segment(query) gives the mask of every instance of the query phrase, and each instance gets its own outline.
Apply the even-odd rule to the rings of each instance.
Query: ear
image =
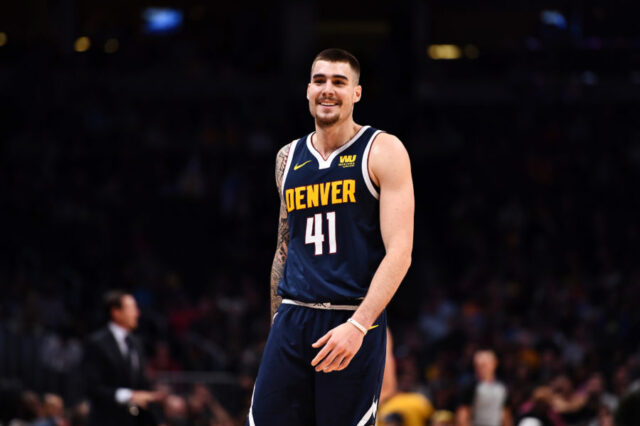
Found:
[[[309,100],[310,95],[309,94],[309,89],[311,85],[311,83],[308,83],[306,94],[307,101],[308,100]]]
[[[362,89],[361,85],[357,85],[354,89],[353,102],[356,103],[361,99],[362,93]]]

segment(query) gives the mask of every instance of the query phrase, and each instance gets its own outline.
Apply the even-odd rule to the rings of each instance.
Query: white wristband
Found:
[[[353,325],[357,328],[365,335],[367,334],[367,329],[362,325],[352,318],[348,318],[347,322],[351,323]]]

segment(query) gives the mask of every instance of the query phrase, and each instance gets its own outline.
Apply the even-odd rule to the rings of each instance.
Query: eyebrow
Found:
[[[333,74],[335,75],[331,75],[330,78],[338,78],[343,79],[348,81],[349,80],[347,76],[339,74]],[[315,74],[312,76],[312,80],[318,78],[324,78],[328,77],[324,74]]]

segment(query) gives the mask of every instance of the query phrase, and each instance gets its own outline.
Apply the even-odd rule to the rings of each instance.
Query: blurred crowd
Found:
[[[422,283],[418,318],[395,323],[400,384],[403,389],[422,389],[438,407],[455,411],[465,383],[473,378],[471,358],[478,347],[491,347],[500,357],[498,375],[509,388],[509,404],[515,419],[532,410],[550,411],[546,424],[609,424],[625,398],[637,391],[640,377],[639,348],[640,317],[634,302],[640,295],[640,269],[635,261],[639,248],[637,214],[640,200],[637,188],[631,182],[638,182],[640,137],[638,124],[631,118],[638,108],[630,105],[564,106],[553,105],[531,109],[523,105],[514,112],[493,109],[482,113],[469,111],[447,118],[449,125],[435,130],[432,140],[439,145],[461,144],[450,152],[425,162],[426,176],[415,185],[419,194],[427,181],[428,191],[442,191],[441,186],[448,186],[447,195],[429,195],[432,205],[426,209],[429,233],[416,249],[430,254],[424,261],[414,262],[414,276]],[[633,420],[619,420],[618,424],[637,424],[637,412]]]
[[[3,406],[7,407],[3,415],[7,425],[16,426],[79,426],[88,424],[90,405],[86,400],[67,407],[62,397],[52,393],[46,393],[41,396],[32,391],[26,390],[18,393],[4,392]],[[231,426],[244,423],[242,419],[234,419],[215,397],[206,385],[195,384],[185,393],[172,393],[166,385],[157,387],[159,391],[167,392],[161,403],[149,408],[157,412],[156,417],[161,421],[160,425],[167,426]]]
[[[78,369],[83,357],[83,339],[105,321],[99,310],[101,294],[113,287],[132,291],[142,311],[138,334],[145,343],[150,378],[169,395],[158,409],[168,425],[243,425],[261,352],[268,330],[268,277],[275,244],[278,201],[272,172],[278,147],[312,129],[301,88],[276,80],[276,86],[240,88],[242,97],[219,87],[241,81],[231,62],[203,61],[196,52],[181,50],[185,64],[168,77],[126,51],[122,57],[134,60],[135,72],[128,76],[95,60],[64,62],[40,52],[5,65],[1,73],[14,84],[2,91],[0,134],[0,208],[3,213],[0,267],[0,425],[82,425],[88,409]],[[528,416],[550,426],[607,425],[636,416],[640,373],[640,270],[639,257],[640,103],[604,101],[577,96],[578,86],[560,88],[573,96],[549,101],[538,94],[556,89],[542,71],[533,78],[513,78],[517,100],[484,104],[438,104],[378,86],[356,108],[356,122],[382,127],[400,136],[411,154],[417,201],[413,267],[389,309],[397,362],[398,390],[425,394],[436,411],[429,422],[443,426],[454,421],[463,391],[474,379],[473,354],[480,348],[491,348],[499,359],[497,375],[509,391],[507,403],[515,424]],[[223,82],[197,94],[188,83],[213,77]],[[238,68],[246,69],[262,60],[249,55]],[[265,65],[261,72],[270,79],[279,71]],[[170,88],[152,82],[173,78]]]

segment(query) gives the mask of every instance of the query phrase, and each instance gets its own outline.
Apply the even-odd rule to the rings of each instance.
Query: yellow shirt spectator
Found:
[[[434,409],[430,401],[423,395],[419,393],[397,393],[382,404],[378,412],[377,419],[377,426],[387,426],[384,420],[387,415],[395,413],[399,414],[403,420],[402,426],[425,426]]]

